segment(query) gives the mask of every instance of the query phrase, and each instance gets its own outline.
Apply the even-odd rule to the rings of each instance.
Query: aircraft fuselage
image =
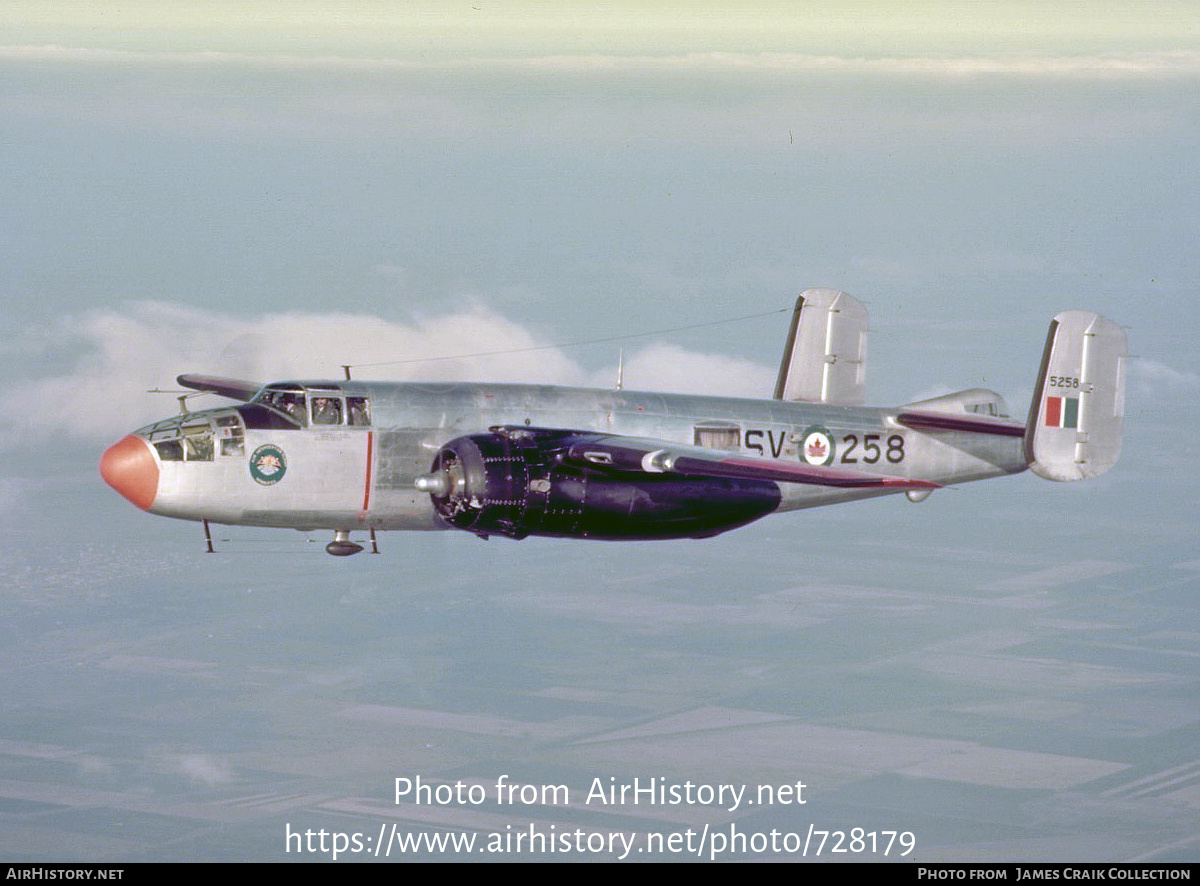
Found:
[[[320,381],[271,384],[248,405],[191,412],[140,429],[131,436],[144,442],[140,506],[157,515],[232,524],[304,529],[430,530],[448,528],[416,481],[428,473],[439,449],[451,439],[495,426],[574,429],[706,447],[759,459],[828,466],[888,476],[918,478],[944,485],[1017,473],[1026,467],[1021,438],[948,431],[921,433],[895,421],[899,410],[746,399],[516,384],[442,384]],[[849,489],[780,482],[778,512],[904,491],[891,488]],[[286,392],[303,413],[294,425],[268,401]],[[322,416],[316,411],[332,401],[338,407]]]

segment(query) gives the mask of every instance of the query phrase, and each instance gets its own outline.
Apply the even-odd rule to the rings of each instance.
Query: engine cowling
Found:
[[[775,510],[781,498],[778,486],[771,481],[653,474],[582,463],[569,458],[569,447],[590,437],[585,432],[530,428],[495,428],[491,433],[463,436],[449,441],[437,453],[429,476],[418,480],[419,488],[429,489],[435,511],[451,526],[483,536],[498,534],[517,539],[532,535],[613,540],[668,539],[711,536],[749,523]]]

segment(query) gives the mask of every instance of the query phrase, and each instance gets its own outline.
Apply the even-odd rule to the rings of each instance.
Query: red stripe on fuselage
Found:
[[[370,505],[370,497],[372,481],[373,443],[373,431],[368,431],[367,436],[366,461],[364,496],[360,518],[366,518]]]

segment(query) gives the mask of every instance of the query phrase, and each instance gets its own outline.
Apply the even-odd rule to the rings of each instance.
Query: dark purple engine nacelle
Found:
[[[747,524],[777,509],[781,499],[779,487],[772,481],[653,474],[595,466],[570,459],[569,446],[597,435],[585,432],[529,428],[495,428],[491,433],[457,437],[439,449],[429,477],[422,479],[421,488],[429,489],[436,512],[451,526],[486,537],[495,533],[519,540],[530,535],[611,540],[641,540],[709,537]]]

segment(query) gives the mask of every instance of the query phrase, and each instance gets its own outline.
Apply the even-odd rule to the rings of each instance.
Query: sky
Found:
[[[824,819],[908,819],[929,859],[1196,857],[1187,775],[1200,757],[1194,666],[1197,419],[1184,407],[1200,393],[1196,233],[1200,225],[1200,36],[1192,3],[454,4],[327,3],[17,3],[0,11],[0,309],[4,314],[0,495],[6,530],[0,810],[17,837],[0,839],[0,858],[120,860],[204,858],[284,860],[284,824],[388,820],[392,775],[492,780],[504,766],[535,782],[660,775],[760,784],[812,777]],[[625,387],[769,396],[793,298],[807,285],[838,286],[871,310],[869,401],[892,405],[975,385],[995,388],[1023,416],[1050,316],[1062,309],[1096,309],[1126,327],[1132,355],[1125,455],[1109,476],[1069,487],[1022,477],[938,494],[918,509],[889,500],[775,518],[705,544],[628,545],[387,535],[383,555],[333,563],[299,535],[228,531],[225,557],[204,558],[190,525],[142,516],[100,484],[98,452],[130,429],[174,412],[173,378],[183,371],[256,378],[337,377],[346,362],[363,378],[512,380],[610,386],[623,348]],[[873,749],[852,760],[831,750],[848,742]],[[958,825],[931,810],[960,809]],[[122,837],[134,822],[151,838]]]
[[[141,0],[116,5],[37,0],[14,0],[6,16],[27,40],[58,43],[65,39],[126,47],[183,46],[299,49],[336,46],[355,52],[502,50],[520,53],[550,49],[569,52],[649,50],[654,53],[701,50],[786,51],[802,46],[856,52],[934,50],[957,53],[996,49],[1048,50],[1153,49],[1195,42],[1198,35],[1194,12],[1185,0],[1163,0],[1139,7],[1111,0],[1091,2],[1012,0],[983,4],[960,0],[834,0],[825,3],[749,2],[706,3],[630,2],[554,4],[539,2],[449,3],[420,0],[399,7],[384,0],[359,0],[333,5],[317,0],[253,0],[243,5],[181,1],[167,5]]]

